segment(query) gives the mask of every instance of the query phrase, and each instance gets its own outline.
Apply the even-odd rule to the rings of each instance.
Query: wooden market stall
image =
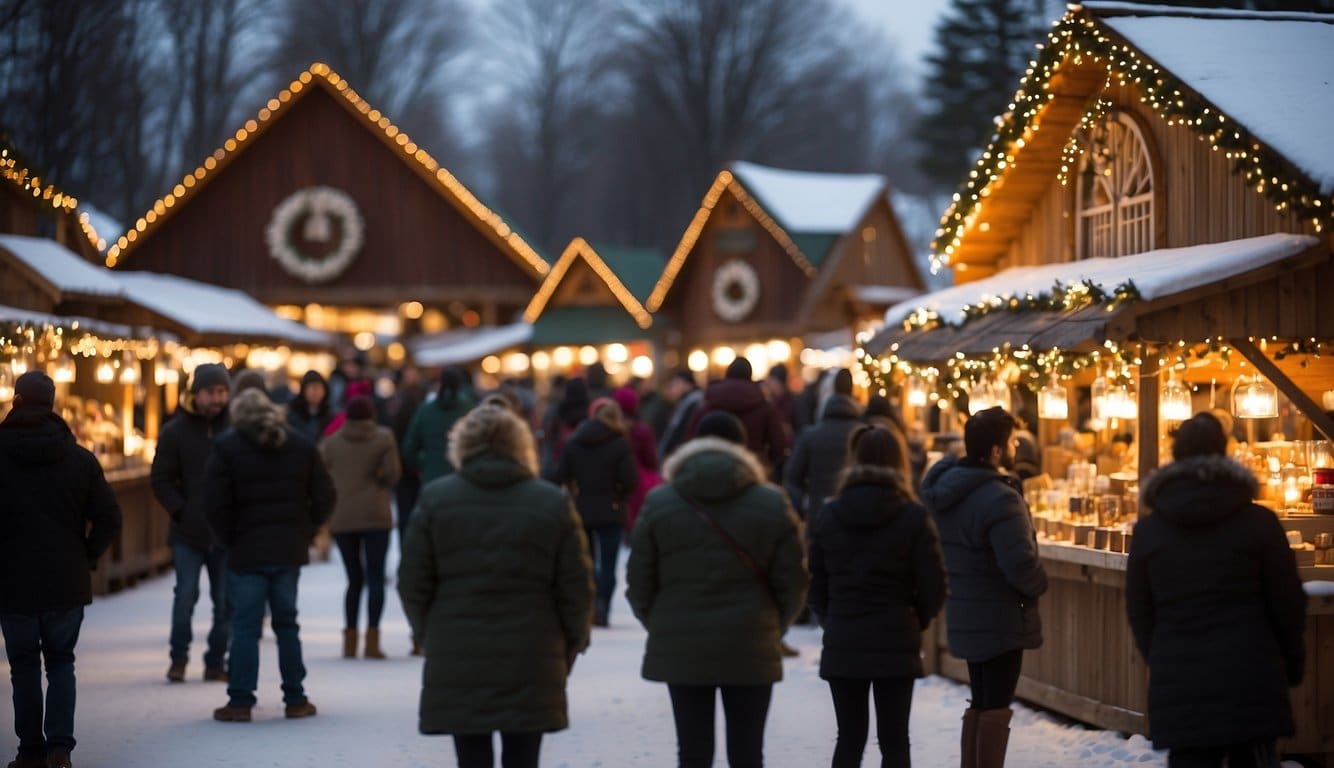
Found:
[[[551,267],[514,228],[325,64],[316,63],[295,78],[199,165],[163,194],[123,235],[109,240],[104,259],[108,266],[173,274],[243,291],[310,327],[347,334],[358,348],[399,364],[405,357],[404,337],[463,328],[502,326],[516,320]]]
[[[1125,616],[1124,575],[1141,480],[1165,459],[1172,425],[1209,408],[1233,425],[1237,457],[1256,473],[1264,503],[1279,515],[1307,583],[1334,581],[1334,494],[1317,469],[1334,467],[1334,362],[1325,354],[1334,342],[1334,304],[1321,294],[1334,283],[1334,164],[1324,127],[1334,118],[1334,15],[1241,13],[1088,2],[1072,8],[1056,27],[989,146],[944,217],[934,253],[939,265],[953,268],[957,284],[889,311],[884,328],[864,344],[864,362],[880,387],[912,406],[972,409],[1000,404],[1029,421],[1041,448],[1039,475],[1025,485],[1052,587],[1042,603],[1045,645],[1026,656],[1019,697],[1104,727],[1147,733],[1147,669],[1135,650]],[[1308,609],[1306,678],[1292,696],[1299,732],[1279,746],[1287,752],[1334,756],[1334,600],[1312,586]],[[937,626],[935,647],[941,672],[965,680],[967,668],[945,650],[943,629]],[[1215,41],[1207,49],[1176,44],[1187,38]],[[1292,88],[1270,87],[1281,75]]]
[[[736,355],[747,355],[759,376],[774,362],[796,363],[794,352],[808,335],[841,331],[850,347],[854,334],[889,306],[921,292],[925,285],[893,211],[889,183],[879,175],[814,173],[773,168],[738,161],[718,174],[648,297],[644,308],[655,317],[665,316],[672,326],[664,336],[664,361],[673,367],[684,363],[697,372],[721,371]]]

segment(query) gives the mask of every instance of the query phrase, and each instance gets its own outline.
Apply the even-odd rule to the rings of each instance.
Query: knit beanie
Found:
[[[217,363],[205,363],[196,366],[191,377],[189,390],[193,393],[197,393],[206,388],[216,386],[230,387],[230,376],[225,366]]]
[[[374,416],[374,410],[371,400],[365,396],[357,396],[349,400],[346,406],[346,415],[349,420],[371,420]]]
[[[725,378],[730,379],[738,379],[749,381],[753,380],[753,369],[749,360],[746,357],[742,356],[734,359],[726,369]]]
[[[38,370],[30,370],[19,376],[15,382],[14,387],[15,405],[20,407],[50,410],[54,407],[55,387],[54,382],[45,372]]]
[[[738,445],[745,446],[747,442],[745,426],[735,415],[725,411],[712,411],[701,419],[696,432],[696,437],[717,437]]]

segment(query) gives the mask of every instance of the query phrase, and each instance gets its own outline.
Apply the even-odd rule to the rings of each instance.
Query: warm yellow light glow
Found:
[[[410,301],[400,305],[399,311],[406,318],[415,320],[421,318],[424,312],[424,308],[421,302],[417,301]]]
[[[1257,373],[1253,378],[1242,375],[1234,385],[1232,400],[1234,415],[1240,418],[1254,419],[1275,418],[1278,414],[1277,390]]]
[[[734,349],[729,346],[718,346],[712,352],[711,357],[712,361],[716,366],[723,367],[730,365],[736,359],[736,353]]]
[[[96,367],[96,378],[99,383],[110,383],[114,381],[116,376],[115,369],[111,363],[107,361],[103,361]]]
[[[553,361],[556,367],[560,369],[567,369],[573,364],[574,358],[574,351],[569,347],[562,346],[555,349],[552,356]]]
[[[1191,394],[1187,387],[1175,379],[1174,373],[1169,369],[1168,378],[1165,382],[1160,393],[1160,418],[1164,421],[1183,421],[1189,419],[1192,414]]]
[[[73,359],[67,357],[63,357],[51,365],[50,375],[54,382],[59,383],[71,383],[75,381],[76,375],[76,367]]]
[[[615,363],[625,363],[629,358],[629,351],[625,345],[620,343],[615,343],[608,345],[605,349],[605,354],[608,361]]]
[[[386,351],[387,358],[392,362],[396,363],[400,363],[406,359],[406,350],[403,344],[399,342],[393,342],[387,346]]]
[[[910,376],[905,386],[905,400],[910,407],[922,407],[926,405],[928,400],[926,387],[922,379],[916,376]]]
[[[367,351],[373,348],[376,342],[375,334],[368,331],[363,331],[354,335],[353,339],[353,343],[356,348],[363,351]]]
[[[774,363],[784,363],[790,360],[792,352],[791,345],[787,341],[780,339],[775,339],[768,342],[767,349],[770,360]]]
[[[1055,374],[1053,373],[1049,384],[1040,391],[1038,399],[1038,414],[1040,419],[1063,420],[1068,418],[1069,412],[1068,393],[1066,388],[1060,384]]]
[[[538,371],[548,371],[551,365],[551,355],[545,351],[540,350],[533,353],[531,357],[531,363],[533,368]]]
[[[527,372],[530,366],[530,360],[528,355],[522,352],[513,352],[506,355],[503,360],[503,368],[507,373],[516,374],[522,374]]]
[[[703,349],[695,349],[688,355],[687,364],[690,370],[697,373],[707,370],[709,363],[709,356]]]
[[[764,378],[768,375],[771,365],[766,344],[755,343],[747,346],[744,350],[744,356],[750,361],[754,375],[758,379]]]
[[[653,375],[654,369],[654,364],[652,358],[642,355],[634,358],[630,366],[631,374],[635,377],[645,379],[649,378]]]
[[[599,358],[598,350],[594,347],[590,345],[586,345],[580,348],[578,356],[580,364],[584,366],[589,366],[597,362]]]
[[[502,366],[500,358],[494,355],[491,355],[484,358],[481,363],[481,367],[484,373],[493,375],[499,372]]]

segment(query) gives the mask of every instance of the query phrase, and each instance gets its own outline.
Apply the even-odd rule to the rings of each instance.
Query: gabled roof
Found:
[[[841,174],[808,172],[774,168],[747,162],[736,162],[731,165],[732,173],[789,234],[842,235],[856,226],[877,197],[884,194],[887,184],[885,177],[874,174]],[[819,260],[824,254],[807,253],[808,257]]]
[[[550,271],[523,314],[528,323],[535,323],[543,314],[549,301],[577,259],[581,259],[600,277],[641,329],[652,326],[653,318],[643,303],[661,271],[661,262],[654,253],[640,249],[613,248],[596,250],[582,238],[576,237],[570,243]]]
[[[988,198],[1003,191],[1007,221],[1029,209],[1064,162],[1061,147],[1089,108],[1090,97],[1112,80],[1137,88],[1144,103],[1170,123],[1183,124],[1232,160],[1240,177],[1279,208],[1311,222],[1318,232],[1334,221],[1334,154],[1329,153],[1328,130],[1334,116],[1334,15],[1214,10],[1108,2],[1076,3],[1054,27],[987,146],[945,213],[932,248],[933,268],[949,264],[970,248],[993,253],[1003,250],[1016,227],[979,227],[982,209],[1001,206]]]
[[[109,270],[87,262],[61,244],[46,238],[0,234],[0,249],[12,255],[17,264],[39,284],[47,287],[53,300],[57,303],[73,298],[98,300],[119,300],[125,297],[125,289]]]
[[[156,201],[106,252],[107,266],[115,266],[133,252],[135,248],[170,216],[174,209],[194,196],[226,166],[253,144],[256,138],[314,89],[322,89],[392,150],[415,172],[529,273],[537,277],[545,276],[550,268],[547,262],[491,208],[486,205],[428,153],[414,142],[385,116],[359,96],[343,78],[324,64],[316,62],[273,98],[198,167],[184,176],[171,190]]]
[[[17,188],[23,194],[29,195],[35,199],[47,201],[56,211],[72,212],[78,204],[76,198],[66,194],[54,185],[42,179],[4,138],[0,137],[0,178]]]

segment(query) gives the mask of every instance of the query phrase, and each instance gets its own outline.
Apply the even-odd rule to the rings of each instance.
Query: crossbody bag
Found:
[[[717,522],[711,515],[707,513],[699,503],[689,496],[674,488],[677,495],[685,501],[702,521],[721,538],[759,583],[777,608],[781,605],[767,576],[749,553],[724,529]]]

